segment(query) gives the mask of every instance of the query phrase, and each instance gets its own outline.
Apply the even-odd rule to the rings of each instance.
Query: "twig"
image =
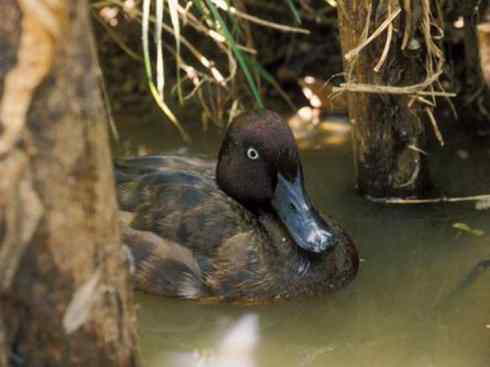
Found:
[[[240,11],[226,3],[225,1],[221,0],[211,0],[215,5],[225,11],[244,19],[259,25],[279,30],[287,32],[299,33],[306,34],[310,34],[309,30],[302,28],[288,26],[281,24],[268,21],[262,19]]]
[[[441,146],[444,146],[445,144],[442,135],[432,111],[432,108],[428,107],[426,107],[425,110],[433,127],[434,133]]]
[[[420,148],[412,144],[411,144],[407,146],[407,148],[417,152],[426,156],[430,155],[427,152]]]
[[[338,93],[346,92],[363,93],[383,94],[404,95],[409,95],[413,94],[418,96],[455,97],[457,94],[448,92],[428,91],[424,91],[420,86],[420,84],[402,87],[397,87],[381,85],[375,85],[359,83],[341,83],[339,87],[333,87],[331,92]]]
[[[208,28],[201,23],[193,14],[189,12],[184,8],[179,5],[178,10],[182,17],[186,16],[185,17],[187,22],[198,31],[206,35],[215,40],[218,45],[222,45],[226,43],[226,40],[224,36],[214,30]],[[237,48],[253,55],[257,54],[257,51],[255,49],[242,45],[236,44]]]
[[[425,104],[431,107],[435,108],[436,106],[436,104],[421,96],[420,96],[416,97],[416,99],[417,101]]]
[[[136,52],[131,49],[111,27],[107,25],[107,24],[100,16],[96,11],[93,11],[92,13],[97,22],[106,30],[109,35],[119,47],[131,57],[136,60],[141,61],[143,61],[143,58]]]
[[[411,4],[411,0],[403,0],[403,6],[405,13],[405,26],[403,38],[401,48],[403,50],[405,50],[409,42],[412,37],[412,16],[413,16]]]
[[[391,21],[388,25],[387,35],[385,45],[381,56],[378,62],[374,68],[375,73],[376,72],[380,72],[379,71],[383,65],[388,55],[392,39],[393,31],[393,26]]]
[[[460,197],[445,197],[420,199],[415,199],[393,198],[378,198],[370,196],[366,196],[367,199],[371,201],[376,203],[391,204],[416,204],[439,203],[445,203],[462,202],[475,201],[490,200],[490,194],[483,194],[485,195],[480,195]]]
[[[393,21],[400,13],[402,9],[397,8],[394,13],[385,20],[367,39],[358,46],[345,54],[344,57],[349,62],[353,57],[357,56],[360,52],[384,31]]]

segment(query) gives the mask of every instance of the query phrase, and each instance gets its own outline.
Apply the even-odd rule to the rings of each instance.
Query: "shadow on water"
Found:
[[[230,356],[221,355],[228,336],[243,323],[243,316],[252,315],[243,335],[249,343],[237,349],[250,356],[243,357],[243,364],[222,364],[230,367],[239,366],[296,366],[488,366],[490,362],[490,271],[474,270],[476,265],[490,257],[490,230],[489,211],[476,211],[471,204],[445,204],[418,206],[382,206],[368,202],[357,196],[353,188],[352,159],[348,143],[334,148],[328,147],[319,151],[302,153],[307,188],[319,209],[335,217],[345,226],[359,245],[362,261],[358,278],[345,289],[327,297],[297,300],[269,305],[248,306],[199,304],[138,294],[139,316],[142,356],[146,367],[182,365],[198,366],[217,365]],[[180,143],[177,137],[161,127],[123,126],[117,155],[158,153],[178,150]],[[467,181],[467,191],[458,194],[473,194],[471,179],[459,165],[439,164],[435,179],[446,182],[450,178],[458,181],[455,185],[461,190],[461,181]],[[220,134],[209,133],[196,139],[192,147],[182,152],[214,157],[221,139]],[[457,221],[485,231],[485,235],[478,237],[463,233],[452,227]],[[488,162],[488,150],[471,152],[483,162]],[[447,158],[435,158],[436,164]]]

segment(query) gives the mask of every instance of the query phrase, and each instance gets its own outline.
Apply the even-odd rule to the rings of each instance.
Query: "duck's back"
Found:
[[[251,262],[256,262],[255,256],[261,233],[255,229],[258,225],[255,218],[246,210],[217,187],[214,177],[215,162],[179,157],[161,157],[152,156],[116,162],[116,176],[119,205],[121,210],[128,213],[126,222],[123,226],[123,239],[130,249],[136,264],[136,279],[138,287],[152,293],[181,296],[191,298],[202,298],[205,293],[213,292],[209,286],[230,276],[227,272],[239,273],[240,268],[248,269]],[[233,264],[227,263],[233,258]],[[245,274],[243,281],[247,281]]]

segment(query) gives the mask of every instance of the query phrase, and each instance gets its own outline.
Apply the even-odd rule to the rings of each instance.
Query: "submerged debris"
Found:
[[[486,234],[485,233],[483,230],[471,228],[470,226],[464,223],[462,223],[456,222],[458,223],[453,223],[452,227],[459,230],[459,231],[464,232],[471,235],[480,237]]]

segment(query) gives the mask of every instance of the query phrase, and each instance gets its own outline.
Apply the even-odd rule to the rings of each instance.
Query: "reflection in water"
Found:
[[[310,107],[302,107],[292,116],[288,120],[288,124],[292,130],[298,146],[302,150],[317,150],[340,145],[345,144],[351,136],[351,127],[346,118],[347,117],[329,115],[331,116],[322,117],[319,110],[316,110]]]
[[[173,367],[189,367],[193,366],[206,367],[256,367],[254,352],[259,338],[258,329],[258,316],[255,314],[246,314],[230,326],[226,331],[215,350],[210,352],[176,353],[170,358],[169,365]]]

